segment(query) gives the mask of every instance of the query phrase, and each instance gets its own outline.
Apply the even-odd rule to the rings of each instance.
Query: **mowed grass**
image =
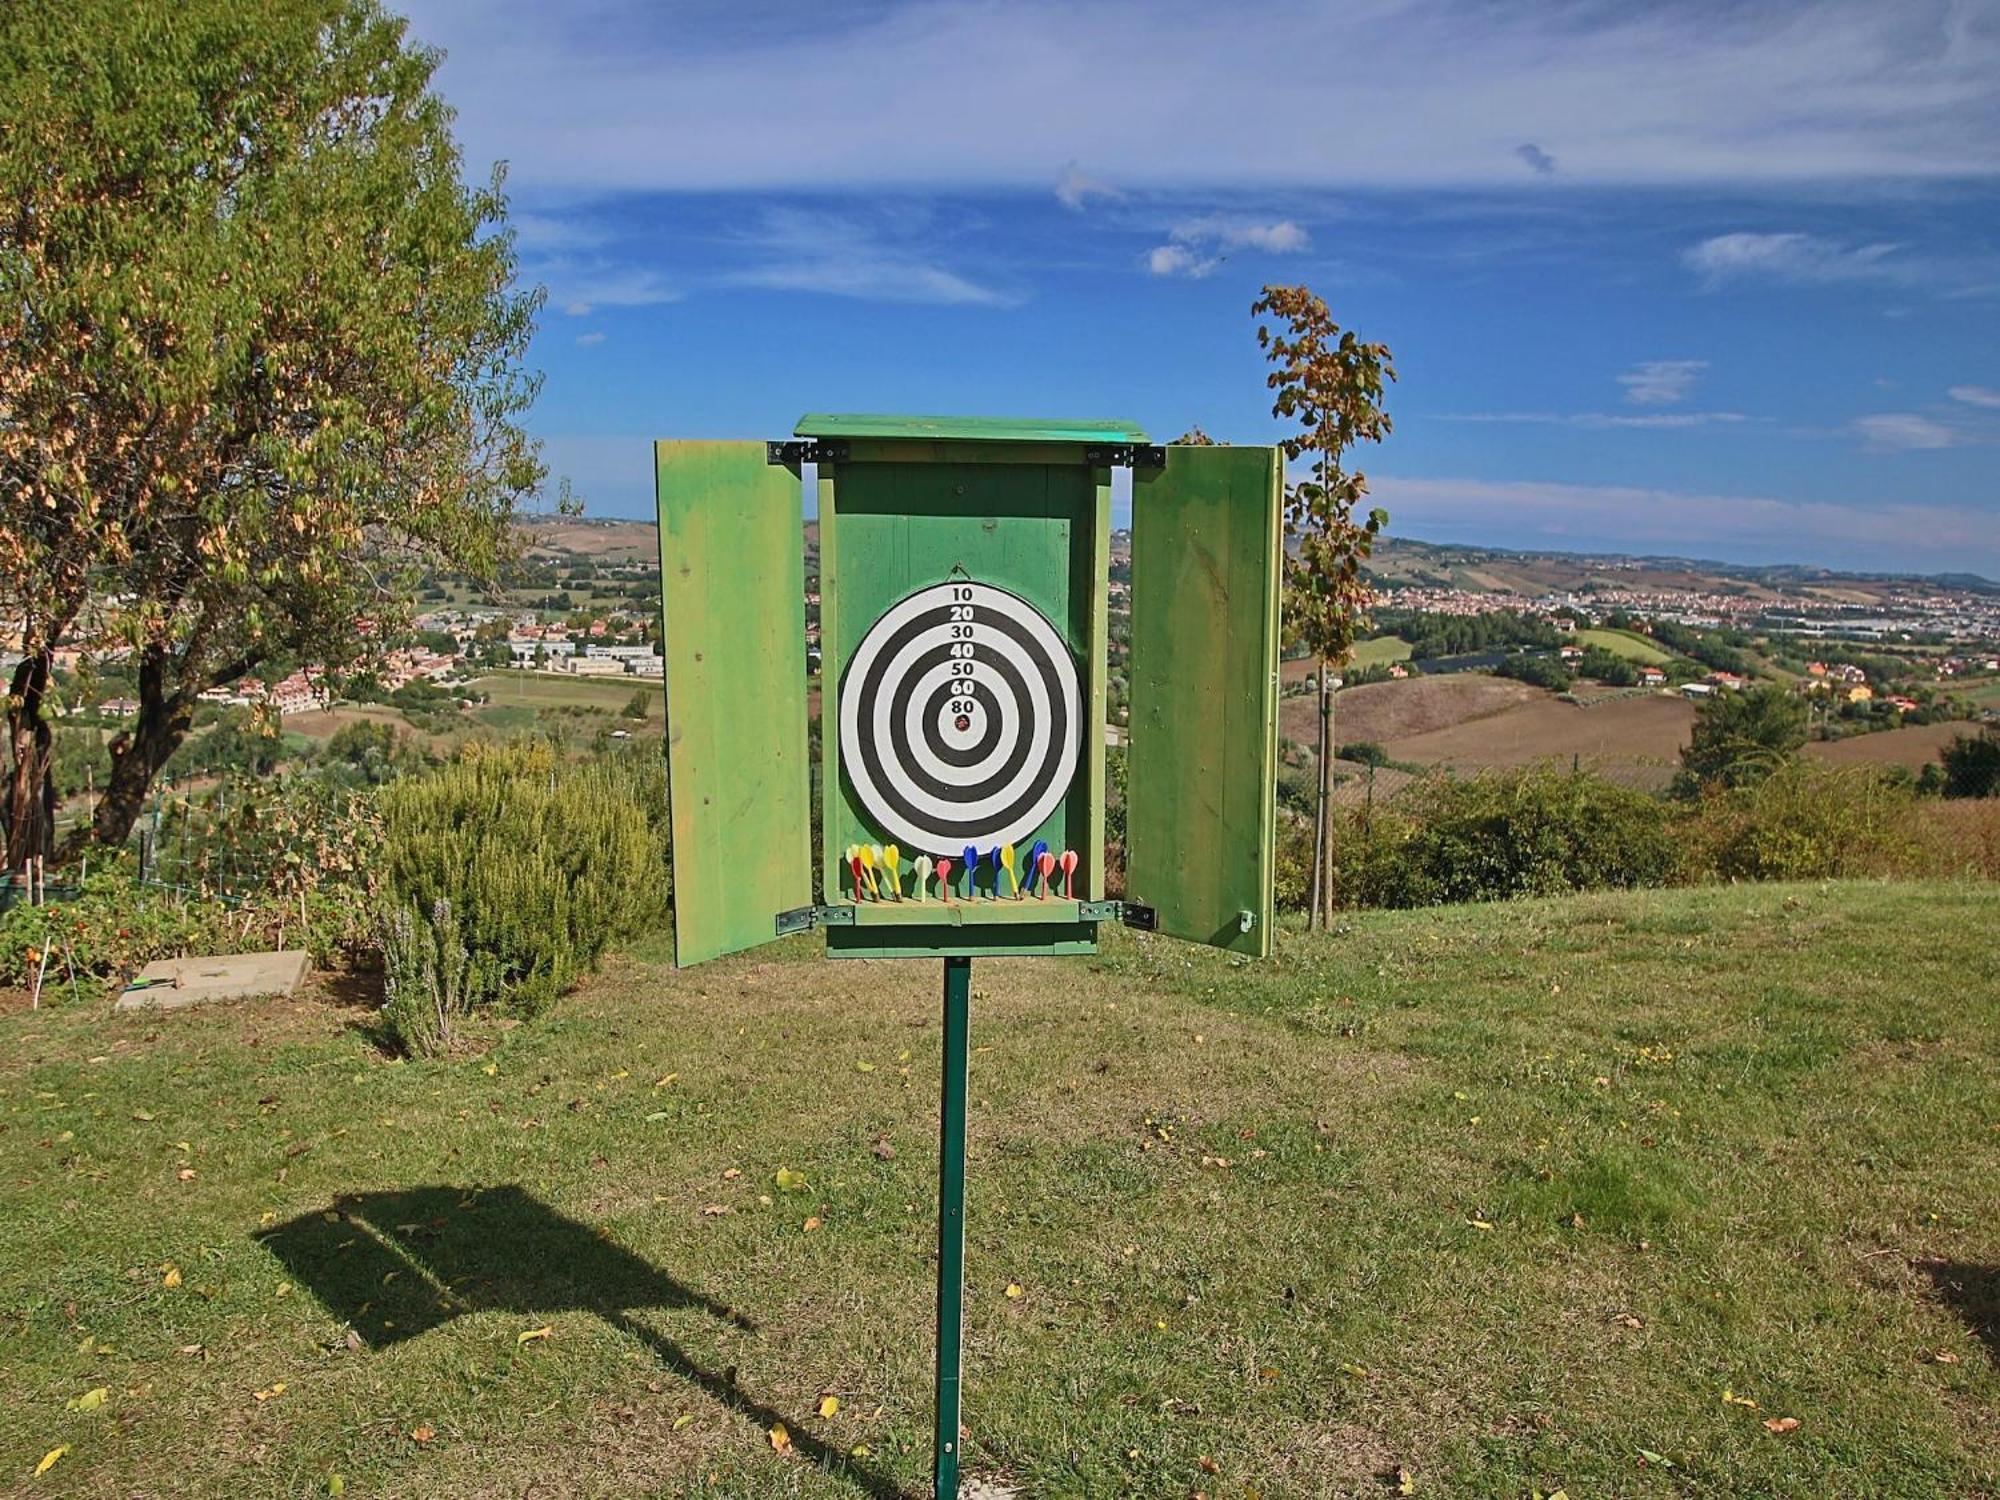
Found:
[[[1531,1496],[1978,1496],[2000,1484],[2000,979],[1994,886],[1854,884],[1717,888],[1358,916],[1324,939],[1287,931],[1267,964],[1117,933],[1100,959],[975,964],[967,1314],[966,1462],[1035,1496],[1378,1496]],[[828,963],[808,938],[678,974],[651,941],[534,1025],[492,1031],[474,1054],[431,1064],[385,1058],[359,1010],[325,999],[131,1018],[86,1005],[0,1017],[0,1487],[16,1495],[304,1495],[393,1496],[877,1496],[925,1493],[928,1467],[938,1043],[936,964]]]
[[[1595,646],[1633,662],[1651,665],[1661,665],[1672,659],[1672,654],[1646,638],[1633,632],[1600,628],[1590,628],[1577,631],[1576,642],[1586,647]]]
[[[664,695],[661,681],[626,675],[596,678],[537,672],[507,671],[476,678],[470,686],[488,695],[492,705],[521,705],[537,708],[571,706],[617,712],[631,701],[635,692],[644,692],[657,710]]]

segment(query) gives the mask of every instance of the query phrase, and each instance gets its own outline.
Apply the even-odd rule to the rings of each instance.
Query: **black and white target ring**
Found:
[[[839,704],[839,746],[843,764],[863,812],[908,850],[955,856],[967,843],[984,848],[1021,841],[1043,823],[1068,792],[1079,759],[1081,703],[1077,666],[1061,635],[1035,607],[1006,590],[979,583],[951,582],[920,590],[892,607],[867,632],[844,672]]]

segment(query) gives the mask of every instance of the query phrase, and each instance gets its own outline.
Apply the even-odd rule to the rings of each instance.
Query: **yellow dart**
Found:
[[[1012,893],[1017,900],[1020,896],[1020,884],[1017,870],[1014,845],[1009,843],[1002,846],[1000,851],[1002,867],[1007,871]]]
[[[864,873],[867,880],[871,897],[880,899],[880,891],[874,872],[880,852],[878,845],[860,846],[859,856]]]
[[[888,877],[890,889],[894,898],[900,901],[902,897],[900,882],[900,848],[895,844],[889,844],[884,851],[884,864]]]

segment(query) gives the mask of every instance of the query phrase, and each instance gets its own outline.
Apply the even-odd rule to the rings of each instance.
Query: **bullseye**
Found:
[[[921,590],[893,606],[868,630],[846,668],[839,697],[839,744],[842,763],[862,811],[905,846],[942,853],[970,844],[986,846],[1020,841],[1043,824],[1069,791],[1078,762],[1082,730],[1080,689],[1075,661],[1056,628],[1026,600],[992,585],[953,581]]]

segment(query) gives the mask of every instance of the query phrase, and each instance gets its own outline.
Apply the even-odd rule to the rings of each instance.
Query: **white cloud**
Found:
[[[1980,408],[2000,409],[2000,390],[1974,385],[1960,385],[1951,387],[1948,393],[1953,400]]]
[[[1071,210],[1082,211],[1093,197],[1115,200],[1121,199],[1124,195],[1112,185],[1084,172],[1074,160],[1067,165],[1054,190],[1057,200]]]
[[[678,301],[684,292],[658,271],[642,264],[626,264],[608,259],[577,260],[559,257],[523,264],[523,279],[548,285],[551,303],[561,307],[567,316],[582,317],[600,307],[632,307],[656,305]]]
[[[705,25],[651,0],[601,0],[586,11],[536,0],[406,0],[416,37],[446,49],[440,79],[474,168],[504,158],[516,194],[878,187],[1049,190],[1048,163],[1078,160],[1121,188],[1327,186],[1526,188],[1543,180],[1516,142],[1560,160],[1562,183],[1691,185],[1990,179],[2000,172],[2000,35],[1991,0],[1771,0],[1755,5],[1469,5],[1448,0],[1285,1],[1224,7],[1201,0],[894,0],[815,13],[813,25]],[[1336,114],[1321,70],[1291,63],[1330,56],[1342,63]]]
[[[1309,234],[1293,219],[1253,220],[1213,214],[1176,223],[1169,231],[1170,242],[1149,251],[1145,262],[1154,275],[1199,278],[1211,274],[1236,250],[1253,249],[1273,254],[1297,253],[1309,247]]]
[[[574,342],[580,347],[587,347],[597,345],[605,341],[607,335],[602,331],[592,331],[577,336]]]
[[[1203,278],[1212,273],[1221,263],[1220,257],[1198,255],[1183,244],[1168,244],[1155,247],[1148,252],[1146,259],[1147,268],[1153,275],[1171,277]]]
[[[1969,568],[2000,577],[2000,532],[1989,509],[1903,502],[1892,498],[1853,504],[1625,486],[1403,477],[1371,473],[1371,494],[1390,510],[1392,533],[1520,547],[1541,546],[1838,566],[1963,571]]]
[[[1675,430],[1746,423],[1754,420],[1746,414],[1730,411],[1696,411],[1663,413],[1595,413],[1511,412],[1439,414],[1438,420],[1479,423],[1555,425],[1587,429]]]
[[[1616,377],[1617,382],[1625,387],[1625,398],[1628,403],[1639,405],[1675,404],[1688,398],[1700,374],[1708,368],[1707,360],[1647,360]]]
[[[1854,246],[1801,232],[1761,233],[1735,232],[1706,239],[1682,252],[1682,261],[1712,286],[1736,279],[1762,278],[1811,283],[1908,280],[1916,268],[1890,260],[1902,246],[1882,243]]]
[[[757,262],[727,274],[729,284],[816,293],[875,301],[945,305],[1010,305],[1015,299],[938,263],[930,246],[931,224],[922,214],[889,215],[878,221],[820,212],[771,210],[742,236],[747,250]]]
[[[1863,416],[1855,419],[1851,425],[1869,449],[1876,451],[1934,450],[1955,446],[1964,440],[1964,435],[1955,429],[1918,413],[1883,413]]]

